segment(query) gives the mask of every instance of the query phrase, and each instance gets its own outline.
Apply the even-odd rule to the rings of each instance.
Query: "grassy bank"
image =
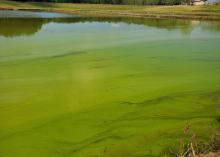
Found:
[[[0,9],[15,9],[30,10],[28,9],[38,10],[51,11],[67,13],[79,14],[83,16],[103,16],[101,17],[109,16],[123,16],[142,17],[165,18],[171,18],[194,19],[216,20],[220,20],[220,6],[140,6],[122,5],[118,5],[96,4],[83,4],[61,3],[24,3],[8,1],[4,0],[0,2]]]

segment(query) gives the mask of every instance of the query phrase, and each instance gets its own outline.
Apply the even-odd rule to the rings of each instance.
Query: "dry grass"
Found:
[[[211,135],[209,140],[205,140],[205,141],[198,138],[198,137],[195,132],[191,132],[191,126],[186,126],[184,130],[184,134],[189,137],[189,139],[185,139],[181,138],[180,141],[179,148],[176,150],[174,150],[170,149],[170,156],[181,157],[219,157],[220,155],[220,134],[215,132]]]
[[[201,19],[220,20],[220,5],[206,6],[150,6],[143,6],[121,5],[99,4],[84,4],[62,3],[38,3],[34,2],[30,3],[23,3],[15,2],[4,0],[0,1],[0,9],[38,9],[48,11],[52,11],[78,14],[86,16],[122,16],[145,17],[168,18]]]

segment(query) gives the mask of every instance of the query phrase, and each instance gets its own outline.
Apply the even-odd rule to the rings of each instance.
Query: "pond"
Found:
[[[157,157],[164,156],[169,150],[178,148],[180,139],[191,135],[185,135],[183,129],[188,126],[191,132],[195,132],[201,139],[206,139],[215,131],[219,131],[220,127],[220,22],[216,21],[175,20],[130,18],[104,18],[70,17],[62,18],[55,16],[51,18],[38,18],[31,16],[27,18],[19,18],[14,16],[7,18],[1,16],[0,21],[0,157],[7,157],[135,157],[152,156]]]

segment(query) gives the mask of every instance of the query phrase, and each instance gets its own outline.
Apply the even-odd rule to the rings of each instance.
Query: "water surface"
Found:
[[[42,11],[34,11],[22,10],[24,11],[20,10],[19,11],[15,10],[0,10],[0,18],[39,18],[43,19],[48,18],[63,18],[78,17],[78,15],[67,14],[61,13],[48,12]]]
[[[184,127],[190,125],[192,131],[196,132],[202,138],[207,138],[211,132],[220,128],[218,119],[220,112],[220,22],[211,22],[199,21],[121,18],[0,18],[0,156],[7,157],[124,157],[164,156],[168,148],[175,148],[178,144],[180,138],[185,137],[183,131]]]

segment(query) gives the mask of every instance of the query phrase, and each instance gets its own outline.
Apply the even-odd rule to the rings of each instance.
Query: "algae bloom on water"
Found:
[[[219,131],[220,100],[220,25],[218,21],[207,22],[184,20],[166,20],[150,19],[116,18],[59,17],[43,18],[29,16],[28,18],[15,17],[11,18],[0,18],[0,156],[6,157],[131,157],[152,156],[157,157],[164,156],[168,147],[175,148],[183,134],[184,127],[190,124],[192,128],[200,137],[206,139],[212,131]]]

